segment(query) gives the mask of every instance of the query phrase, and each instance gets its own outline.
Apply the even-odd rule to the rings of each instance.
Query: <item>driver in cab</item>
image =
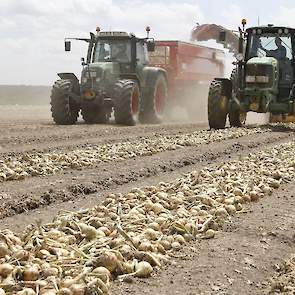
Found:
[[[279,37],[276,37],[275,39],[275,43],[277,47],[277,49],[273,50],[268,50],[262,47],[261,43],[259,44],[259,48],[265,52],[268,57],[273,57],[277,59],[278,60],[283,60],[286,58],[287,52],[286,48],[283,46],[282,41]]]
[[[122,42],[123,43],[113,44],[112,49],[112,58],[118,61],[119,62],[129,62],[129,57],[127,51],[127,44]]]

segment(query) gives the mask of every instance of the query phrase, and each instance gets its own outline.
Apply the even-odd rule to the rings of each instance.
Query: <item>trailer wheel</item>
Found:
[[[89,104],[83,105],[82,104],[81,113],[83,118],[86,124],[100,124],[107,123],[107,116],[105,111],[103,107],[95,105],[92,105],[90,102]]]
[[[210,129],[221,129],[225,128],[227,115],[228,111],[228,97],[222,95],[222,83],[221,81],[213,80],[211,84],[209,89],[208,104],[208,117]]]
[[[114,91],[114,97],[115,101],[114,114],[116,123],[125,125],[134,126],[138,122],[138,118],[140,109],[141,98],[140,97],[140,90],[137,82],[130,80],[120,80],[115,84]]]
[[[73,100],[69,94],[72,90],[73,86],[71,81],[66,79],[62,79],[56,81],[52,88],[51,95],[51,111],[54,122],[59,125],[71,125],[76,123],[78,118],[79,112],[79,107]]]
[[[168,94],[168,88],[166,79],[163,74],[159,74],[155,80],[154,84],[150,91],[144,95],[143,100],[143,107],[140,114],[140,118],[139,118],[142,123],[147,123],[156,124],[162,122],[164,116],[166,111],[167,98]]]

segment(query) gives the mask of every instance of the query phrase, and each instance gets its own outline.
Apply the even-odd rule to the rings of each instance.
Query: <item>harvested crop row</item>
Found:
[[[269,195],[282,184],[293,181],[295,174],[295,142],[289,142],[268,150],[249,155],[214,168],[205,168],[199,171],[194,171],[173,182],[166,183],[162,182],[155,186],[133,189],[127,194],[109,194],[103,203],[91,209],[78,212],[62,212],[49,224],[43,226],[39,223],[32,225],[21,238],[8,230],[0,232],[0,264],[1,288],[8,294],[73,294],[108,294],[110,281],[116,278],[127,279],[131,276],[144,277],[150,276],[154,268],[168,262],[174,251],[179,251],[182,247],[196,239],[213,238],[217,228],[237,212],[241,212],[245,203],[258,200]]]
[[[48,175],[53,174],[66,169],[80,169],[84,167],[91,167],[102,162],[119,161],[140,156],[149,156],[160,152],[178,149],[189,146],[197,146],[203,144],[241,137],[243,136],[265,132],[270,130],[263,128],[232,128],[228,129],[215,131],[201,131],[174,136],[167,136],[151,138],[144,138],[131,142],[128,141],[120,143],[86,147],[82,149],[71,151],[67,153],[46,153],[26,154],[0,161],[0,181],[19,180],[31,176]]]

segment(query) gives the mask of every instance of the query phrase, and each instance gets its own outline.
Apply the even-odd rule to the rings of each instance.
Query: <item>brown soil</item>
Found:
[[[235,217],[220,231],[215,239],[198,241],[179,252],[179,256],[150,279],[142,281],[137,279],[133,284],[117,283],[113,285],[113,294],[263,294],[269,289],[268,279],[275,274],[274,265],[291,256],[294,246],[295,184],[293,181],[270,197],[250,206],[247,213]],[[294,140],[295,136],[294,132],[287,129],[274,128],[273,131],[194,147],[186,147],[180,150],[163,152],[151,156],[139,157],[119,162],[100,164],[91,168],[79,170],[68,170],[55,175],[29,178],[22,181],[11,181],[0,184],[0,196],[2,200],[0,207],[1,229],[8,228],[19,232],[36,219],[40,219],[44,222],[49,222],[60,209],[75,210],[92,206],[101,201],[108,192],[125,192],[134,187],[139,187],[164,181],[171,181],[187,172],[199,169],[204,166],[217,165],[245,154],[270,147],[279,143]],[[30,110],[19,107],[6,112],[10,120],[5,120],[5,114],[0,121],[0,159],[12,155],[29,151],[45,152],[50,151],[66,151],[93,144],[110,143],[157,136],[187,133],[206,128],[207,124],[184,124],[178,123],[158,125],[127,127],[112,125],[87,125],[80,123],[74,126],[54,126],[50,120],[48,109],[35,107]]]

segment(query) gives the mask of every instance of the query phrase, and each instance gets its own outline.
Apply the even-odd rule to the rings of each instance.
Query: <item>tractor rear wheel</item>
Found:
[[[78,118],[79,112],[79,107],[73,100],[69,94],[72,90],[73,86],[71,81],[66,79],[60,79],[62,80],[57,80],[53,86],[51,93],[51,111],[54,122],[59,125],[71,125],[76,123]]]
[[[230,126],[233,127],[241,127],[245,125],[246,121],[247,114],[246,112],[242,112],[238,110],[236,111],[230,111],[229,114],[229,118]]]
[[[140,89],[137,82],[132,80],[126,80],[120,80],[115,84],[114,91],[115,106],[114,107],[114,115],[116,123],[125,125],[134,126],[138,121],[138,119],[140,108],[141,99],[140,94]]]
[[[94,124],[107,123],[107,117],[103,107],[95,105],[88,104],[86,105],[82,105],[81,112],[83,118],[86,124]]]
[[[222,82],[217,80],[213,80],[211,84],[209,89],[208,104],[208,117],[210,129],[223,129],[225,128],[228,110],[228,97],[222,95]]]
[[[157,124],[162,122],[166,111],[167,100],[168,94],[168,88],[166,79],[163,74],[159,74],[155,80],[152,87],[151,86],[150,91],[145,94],[143,98],[143,107],[140,114],[140,121],[143,123]]]

